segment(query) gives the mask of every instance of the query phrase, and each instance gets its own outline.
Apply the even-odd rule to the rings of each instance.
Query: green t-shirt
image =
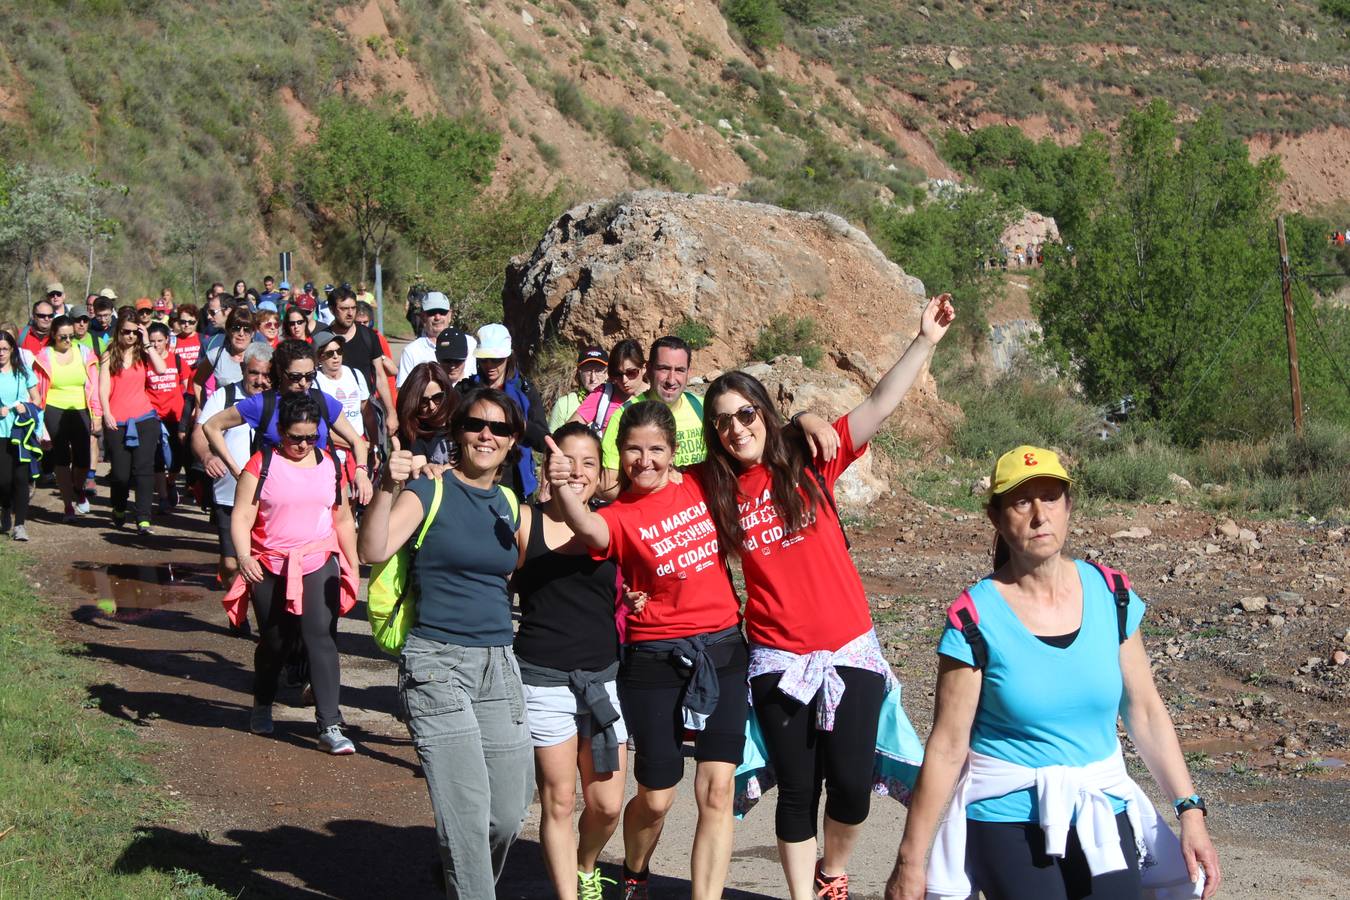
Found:
[[[672,408],[675,420],[677,445],[674,461],[676,467],[683,468],[703,462],[706,456],[706,448],[703,436],[702,404],[696,396],[686,391]],[[615,470],[619,469],[620,457],[617,443],[620,421],[625,411],[636,402],[661,399],[653,388],[644,394],[626,401],[617,413],[610,417],[602,441],[602,468]]]

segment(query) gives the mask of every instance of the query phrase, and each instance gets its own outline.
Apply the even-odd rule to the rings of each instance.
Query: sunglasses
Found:
[[[714,428],[720,433],[729,430],[733,419],[743,426],[748,427],[755,421],[759,414],[759,410],[754,405],[746,405],[731,413],[722,413],[713,417]]]
[[[133,336],[139,334],[139,331],[136,329],[123,329],[118,332],[122,336]]]
[[[52,319],[55,315],[52,313],[43,314],[39,313],[34,313],[32,318],[39,319]]]
[[[71,340],[73,337],[73,333],[60,333],[54,336],[54,340],[59,342],[64,341]]]
[[[307,323],[305,319],[288,319],[285,324],[289,327],[296,327],[303,326]]]
[[[326,350],[319,354],[321,359],[337,358],[341,358],[343,354],[342,348],[334,348],[336,349]]]
[[[513,433],[511,425],[504,421],[491,421],[476,417],[468,417],[463,421],[462,432],[470,434],[477,434],[486,428],[492,435],[502,438],[512,437]]]
[[[253,331],[253,326],[249,325],[236,324],[235,326],[231,326],[228,330],[232,333],[249,333]]]
[[[315,379],[316,372],[312,370],[307,372],[301,372],[297,373],[289,372],[283,373],[290,384],[298,384],[304,382],[311,382]]]
[[[444,390],[433,394],[425,394],[419,399],[418,404],[419,410],[428,410],[437,407],[444,401],[445,395]]]
[[[193,325],[197,324],[197,319],[193,318],[184,318],[180,317],[178,321],[180,325]]]
[[[621,370],[620,374],[625,378],[631,380],[639,378],[642,374],[642,370],[636,367]]]
[[[285,432],[284,439],[289,443],[295,445],[311,445],[316,443],[318,437],[317,432],[302,435],[289,432]]]

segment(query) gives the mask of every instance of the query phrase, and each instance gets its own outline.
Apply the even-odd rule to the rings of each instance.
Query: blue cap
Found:
[[[279,289],[284,290],[288,290],[291,286],[288,281],[282,281],[279,285]]]

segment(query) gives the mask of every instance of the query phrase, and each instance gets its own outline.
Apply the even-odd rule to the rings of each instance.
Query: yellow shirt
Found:
[[[73,358],[72,362],[59,363],[54,352],[51,356],[52,362],[52,376],[46,399],[46,406],[62,409],[87,409],[85,388],[87,373],[82,356],[76,346],[71,353]]]
[[[706,450],[703,435],[702,406],[690,401],[693,395],[686,391],[671,409],[675,419],[677,445],[673,463],[678,468],[695,465],[705,460]],[[620,421],[625,411],[634,403],[646,400],[659,399],[654,388],[645,393],[626,402],[621,409],[610,417],[602,441],[602,468],[618,470],[620,462],[620,455],[617,443]]]

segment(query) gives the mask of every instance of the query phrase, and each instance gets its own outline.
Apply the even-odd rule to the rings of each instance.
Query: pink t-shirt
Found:
[[[580,404],[577,413],[582,421],[589,424],[595,421],[600,402],[607,386],[606,384],[602,384],[587,395]],[[601,432],[607,424],[611,416],[621,408],[624,401],[616,392],[611,392],[608,408],[604,412],[601,420],[598,424]]]
[[[289,460],[279,452],[274,452],[259,500],[259,509],[251,537],[254,552],[274,574],[279,574],[285,563],[277,564],[275,569],[259,551],[283,554],[329,537],[334,531],[335,474],[331,457],[325,452],[317,465],[305,467]],[[332,551],[305,554],[301,572],[306,575],[322,567]],[[254,454],[245,466],[245,471],[257,476],[260,472],[262,455],[260,451]]]

